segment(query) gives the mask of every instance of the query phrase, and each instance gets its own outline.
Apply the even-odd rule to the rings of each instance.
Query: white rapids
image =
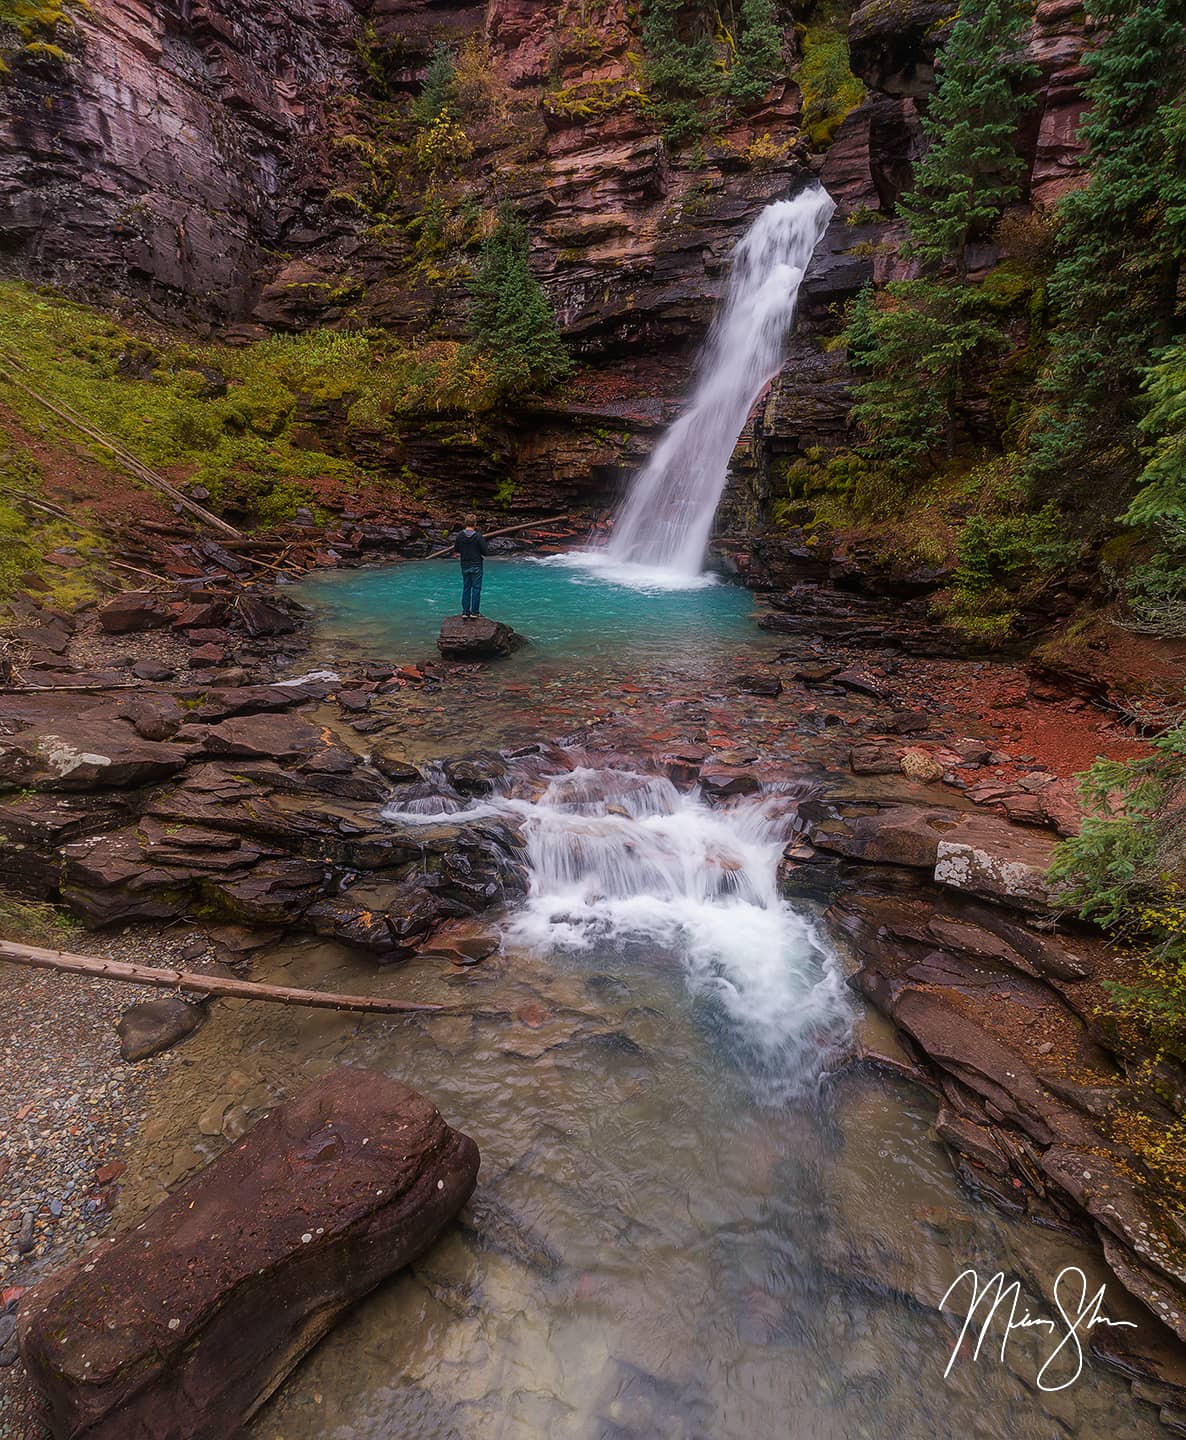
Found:
[[[459,813],[443,801],[433,808],[421,801],[388,806],[390,818],[429,821],[449,813],[453,821],[496,814],[512,816],[523,826],[531,875],[530,895],[503,925],[504,943],[536,951],[584,951],[605,945],[645,960],[656,955],[681,965],[692,994],[715,1003],[764,1071],[776,1070],[781,1082],[797,1085],[818,1076],[826,1051],[846,1028],[848,1012],[842,979],[811,924],[788,905],[777,889],[777,868],[790,828],[795,798],[786,791],[709,806],[695,794],[683,794],[665,777],[613,769],[578,768],[545,778],[534,798],[488,798]]]
[[[611,578],[654,589],[681,580],[687,585],[700,575],[715,513],[726,482],[729,461],[743,426],[763,390],[781,366],[785,336],[791,324],[800,287],[813,252],[836,206],[824,189],[814,184],[793,199],[773,202],[760,213],[734,252],[724,303],[710,331],[688,408],[663,436],[646,466],[635,479],[604,551],[584,557]]]

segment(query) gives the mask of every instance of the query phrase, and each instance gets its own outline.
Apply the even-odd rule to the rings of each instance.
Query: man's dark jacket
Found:
[[[486,541],[481,532],[476,530],[471,534],[466,534],[464,530],[458,533],[454,543],[454,549],[460,556],[462,569],[481,569],[483,565],[483,557],[489,553]]]

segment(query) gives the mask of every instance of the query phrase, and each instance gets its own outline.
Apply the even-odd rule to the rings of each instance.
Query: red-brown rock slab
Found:
[[[224,1440],[240,1428],[351,1304],[430,1245],[470,1197],[480,1161],[475,1142],[450,1127],[427,1098],[382,1074],[343,1067],[269,1114],[230,1149],[160,1205],[139,1226],[45,1281],[23,1300],[19,1324],[20,1348],[56,1440],[84,1436],[94,1440]]]
[[[168,624],[172,617],[163,599],[158,594],[148,591],[134,591],[118,595],[104,605],[98,612],[99,623],[104,631],[111,633],[126,633],[146,630]]]
[[[506,624],[480,616],[466,620],[462,615],[445,618],[436,643],[439,650],[446,659],[493,658],[507,656],[524,643],[524,638]]]

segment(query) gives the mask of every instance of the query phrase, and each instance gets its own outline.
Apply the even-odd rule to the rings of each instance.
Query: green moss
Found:
[[[0,612],[9,598],[26,587],[22,578],[26,573],[37,574],[49,588],[41,595],[51,604],[67,610],[96,597],[105,554],[104,541],[83,524],[60,519],[41,508],[46,502],[40,471],[33,456],[12,437],[0,429]],[[82,562],[77,569],[42,564],[45,553],[66,547]]]
[[[990,271],[980,286],[980,294],[991,308],[1002,311],[1013,309],[1024,300],[1029,300],[1035,289],[1035,280],[1033,274],[1017,262],[1007,261]]]
[[[544,98],[544,107],[550,114],[568,118],[595,119],[626,107],[643,108],[649,101],[643,90],[618,76],[578,82],[549,92]]]
[[[0,349],[22,356],[30,385],[51,400],[65,402],[141,460],[180,481],[204,486],[213,506],[249,523],[275,523],[315,500],[320,486],[354,487],[369,480],[356,465],[308,441],[319,411],[328,405],[347,416],[346,429],[397,430],[405,417],[429,414],[474,415],[492,406],[497,392],[485,361],[461,343],[399,344],[380,332],[364,334],[315,329],[297,336],[277,336],[240,348],[143,339],[89,308],[13,283],[0,285]],[[56,443],[59,424],[40,405],[17,392],[8,401],[26,429]],[[104,466],[114,463],[98,446],[93,457]]]
[[[73,59],[61,43],[73,32],[74,22],[68,10],[84,6],[84,0],[0,0],[0,77],[9,70],[9,61],[22,56],[65,65]]]
[[[43,946],[60,947],[69,943],[81,927],[78,922],[55,906],[47,902],[30,900],[0,893],[0,938],[14,942]]]
[[[843,120],[865,97],[865,85],[851,72],[847,31],[847,13],[842,6],[834,3],[822,5],[802,35],[802,58],[794,77],[801,91],[803,102],[802,127],[815,149],[827,148]]]

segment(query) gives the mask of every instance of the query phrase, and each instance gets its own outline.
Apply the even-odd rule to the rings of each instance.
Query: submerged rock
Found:
[[[206,1018],[205,1007],[170,996],[133,1005],[123,1013],[116,1027],[121,1042],[120,1049],[121,1058],[129,1062],[135,1062],[169,1048],[199,1028]]]
[[[384,1075],[342,1068],[262,1119],[242,1140],[160,1205],[137,1228],[39,1285],[23,1302],[19,1324],[20,1346],[31,1377],[42,1393],[55,1436],[86,1434],[90,1440],[219,1440],[236,1433],[347,1308],[385,1277],[421,1254],[468,1200],[480,1161],[475,1142],[450,1127],[428,1099]]]
[[[480,616],[469,619],[459,615],[447,618],[442,624],[437,643],[439,651],[446,659],[493,658],[506,656],[525,643],[525,638],[503,623]]]
[[[735,683],[738,689],[745,693],[765,697],[776,698],[782,693],[782,683],[778,675],[759,673],[744,673],[737,677]]]

